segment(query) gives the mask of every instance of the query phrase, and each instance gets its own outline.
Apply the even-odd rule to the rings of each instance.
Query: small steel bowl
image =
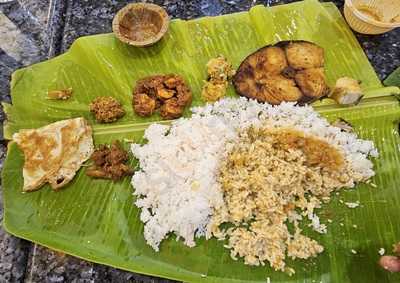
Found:
[[[161,7],[157,5],[148,3],[136,3],[132,4],[129,4],[120,10],[113,19],[112,27],[114,33],[118,39],[125,43],[135,46],[143,47],[152,45],[161,39],[168,29],[169,19],[167,12]]]

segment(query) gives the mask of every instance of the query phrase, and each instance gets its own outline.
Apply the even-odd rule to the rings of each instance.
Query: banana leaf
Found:
[[[132,47],[119,42],[111,33],[80,38],[75,42],[67,53],[48,61],[19,70],[13,74],[11,85],[12,104],[2,104],[9,120],[4,126],[4,136],[9,139],[20,129],[39,127],[62,119],[83,116],[93,125],[95,143],[109,143],[115,139],[143,142],[143,132],[150,123],[161,120],[159,116],[141,118],[134,114],[131,106],[132,90],[135,81],[144,76],[160,73],[178,73],[185,77],[194,94],[193,105],[201,105],[200,92],[205,75],[205,64],[211,58],[223,53],[237,67],[243,58],[260,47],[282,40],[301,39],[315,42],[324,48],[326,53],[326,71],[328,83],[332,85],[339,76],[348,76],[360,79],[367,96],[360,105],[350,108],[340,108],[330,102],[317,103],[315,108],[329,119],[340,117],[351,122],[360,136],[375,142],[382,156],[374,161],[377,174],[372,181],[378,186],[361,185],[333,196],[332,201],[320,210],[321,221],[334,220],[328,227],[328,233],[321,236],[304,226],[305,233],[321,242],[325,248],[324,253],[312,260],[288,261],[288,265],[296,269],[296,274],[291,277],[284,273],[274,271],[269,267],[252,267],[244,265],[242,260],[233,261],[221,242],[199,238],[195,248],[188,248],[172,236],[161,244],[161,251],[157,254],[144,242],[143,227],[128,178],[120,182],[93,179],[86,177],[82,168],[68,186],[59,192],[53,192],[47,185],[39,191],[25,194],[21,193],[23,181],[22,175],[23,155],[14,142],[10,142],[2,176],[4,203],[4,226],[7,231],[17,236],[81,258],[131,271],[190,282],[266,282],[267,278],[274,282],[395,282],[400,280],[399,275],[387,273],[377,266],[378,250],[384,248],[389,251],[400,235],[400,219],[398,215],[400,196],[397,192],[400,180],[396,178],[400,165],[398,121],[400,117],[400,109],[397,99],[390,94],[400,92],[396,87],[383,87],[355,38],[333,3],[322,4],[312,0],[270,8],[257,5],[247,12],[188,21],[173,20],[166,36],[156,45],[145,49]],[[127,116],[111,125],[98,125],[89,113],[88,105],[96,96],[112,95],[123,103]],[[46,99],[46,91],[73,87],[73,97],[65,101],[53,101]],[[357,201],[362,204],[358,209],[348,209],[341,201]],[[235,96],[232,87],[227,95]],[[131,165],[136,168],[137,164],[132,158]],[[184,115],[191,115],[188,109]]]
[[[400,86],[400,67],[399,67],[394,71],[384,80],[384,84],[387,86]]]

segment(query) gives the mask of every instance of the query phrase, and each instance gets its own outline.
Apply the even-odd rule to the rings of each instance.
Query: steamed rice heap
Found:
[[[153,124],[145,131],[146,145],[132,144],[132,152],[139,159],[141,170],[134,174],[132,182],[137,198],[136,205],[142,209],[140,218],[144,223],[144,238],[158,252],[160,242],[172,232],[188,246],[195,246],[195,236],[216,237],[220,239],[227,239],[232,258],[244,257],[246,264],[255,265],[264,264],[266,260],[276,270],[293,271],[286,268],[284,260],[287,255],[292,258],[308,258],[322,252],[323,248],[315,241],[303,235],[298,227],[298,221],[305,217],[311,221],[310,226],[320,233],[326,232],[326,226],[320,223],[314,209],[329,200],[329,195],[332,191],[345,187],[353,187],[358,182],[365,181],[374,175],[373,165],[368,156],[378,156],[372,142],[359,139],[352,133],[342,132],[340,128],[332,126],[309,106],[299,107],[290,102],[275,106],[241,98],[220,100],[214,104],[192,109],[193,115],[190,119],[183,118],[173,121],[171,126]],[[295,148],[275,150],[271,138],[284,129],[303,138],[316,139],[339,154],[342,161],[335,170],[329,170],[320,163],[309,166],[304,149]],[[220,230],[220,223],[230,222],[232,227]],[[292,234],[288,229],[287,222],[293,223],[296,229]]]

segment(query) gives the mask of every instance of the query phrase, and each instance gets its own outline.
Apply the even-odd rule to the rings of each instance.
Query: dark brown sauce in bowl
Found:
[[[138,46],[146,46],[151,45],[160,40],[167,30],[169,21],[166,11],[161,7],[153,4],[141,3],[129,4],[118,12],[113,21],[113,31],[120,40],[131,45]]]

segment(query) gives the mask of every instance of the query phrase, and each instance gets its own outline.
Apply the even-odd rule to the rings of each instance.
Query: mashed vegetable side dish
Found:
[[[326,233],[326,226],[320,222],[314,210],[329,200],[329,195],[332,191],[346,187],[352,187],[358,182],[363,182],[374,175],[373,165],[368,156],[377,157],[378,153],[372,142],[358,139],[355,133],[349,133],[331,125],[309,106],[301,107],[291,103],[285,103],[275,106],[241,98],[237,99],[223,99],[213,104],[202,107],[192,108],[193,114],[191,118],[182,118],[172,122],[171,126],[152,124],[145,132],[146,144],[132,144],[132,151],[140,163],[140,170],[135,172],[131,182],[137,199],[136,204],[141,210],[140,218],[144,223],[144,238],[158,252],[160,243],[172,232],[188,246],[195,247],[195,237],[202,236],[227,239],[232,258],[244,257],[246,265],[264,265],[266,261],[276,270],[295,272],[285,266],[285,257],[306,258],[314,256],[323,251],[323,247],[314,240],[302,234],[297,225],[300,221],[309,221],[312,228],[318,232]],[[278,248],[268,252],[259,247],[265,241],[272,241]],[[284,164],[289,171],[286,178],[275,178],[274,174],[280,174]],[[296,185],[296,192],[287,197],[283,194],[292,186]],[[290,233],[286,226],[288,222],[295,223],[295,233]],[[326,154],[322,155],[314,152],[322,146]],[[220,224],[230,222],[230,228],[222,229]],[[259,203],[258,199],[263,201],[269,208]],[[273,174],[265,174],[265,170],[271,170]]]

